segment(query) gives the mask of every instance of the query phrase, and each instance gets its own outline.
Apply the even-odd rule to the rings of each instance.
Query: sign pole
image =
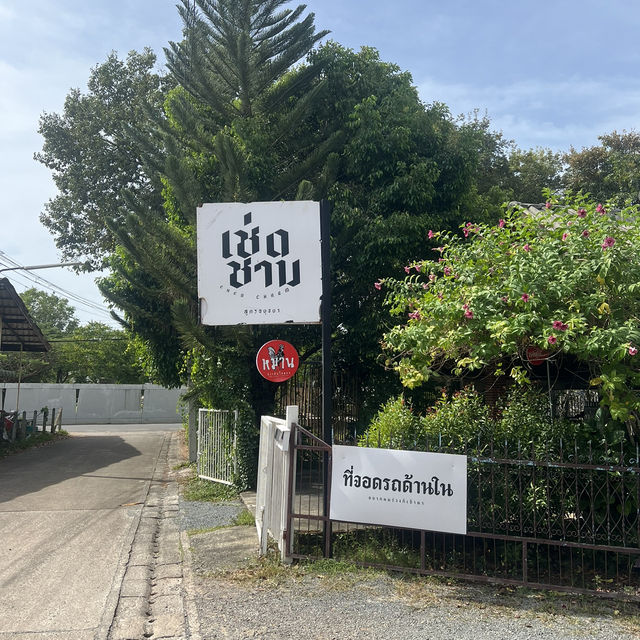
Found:
[[[333,445],[332,412],[332,377],[331,372],[332,368],[331,357],[331,292],[330,269],[330,203],[323,199],[320,203],[322,274],[322,294],[321,315],[322,337],[322,411],[323,439],[328,445]]]
[[[332,412],[332,374],[331,351],[331,294],[330,261],[330,218],[331,206],[327,200],[321,200],[320,205],[321,237],[322,281],[321,323],[322,329],[322,409],[323,441],[329,445],[333,445]],[[329,485],[330,481],[329,464],[329,453],[325,452],[323,458],[323,514],[326,518],[324,522],[324,535],[326,555],[331,555],[331,524],[328,518],[329,514]]]

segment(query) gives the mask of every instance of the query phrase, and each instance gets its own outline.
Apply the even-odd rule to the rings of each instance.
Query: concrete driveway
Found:
[[[97,428],[72,427],[72,438],[54,445],[30,450],[0,461],[0,640],[79,640],[108,637],[133,540],[162,448],[180,425],[101,425]]]

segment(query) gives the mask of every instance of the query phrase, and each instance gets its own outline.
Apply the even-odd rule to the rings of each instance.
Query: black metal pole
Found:
[[[329,201],[323,200],[320,203],[321,233],[322,285],[321,320],[322,324],[322,409],[323,439],[328,445],[333,445],[332,412],[332,375],[331,352],[331,289],[330,266],[330,215],[331,209]],[[329,453],[325,452],[323,456],[323,501],[325,556],[331,556],[331,524],[329,518],[330,494],[329,461]]]
[[[321,200],[320,205],[321,232],[322,282],[322,297],[321,312],[322,334],[322,410],[323,440],[329,445],[333,444],[332,414],[331,335],[331,291],[330,268],[330,203],[326,200]]]

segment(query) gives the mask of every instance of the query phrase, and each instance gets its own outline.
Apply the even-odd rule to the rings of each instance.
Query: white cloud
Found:
[[[472,113],[474,109],[479,109],[481,113],[487,112],[494,129],[502,130],[506,138],[513,139],[522,149],[537,146],[549,147],[558,150],[567,150],[572,145],[577,148],[597,144],[597,136],[615,130],[635,128],[640,122],[640,85],[636,79],[611,79],[607,82],[575,77],[553,82],[530,79],[503,85],[498,84],[479,86],[469,84],[440,82],[433,79],[425,79],[417,85],[422,100],[443,102],[448,105],[454,115]]]

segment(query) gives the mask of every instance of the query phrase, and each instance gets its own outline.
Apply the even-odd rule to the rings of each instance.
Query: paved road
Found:
[[[149,492],[163,450],[165,467],[168,442],[179,425],[102,425],[81,430],[77,425],[68,429],[74,434],[68,440],[0,460],[0,640],[78,640],[106,638],[112,623],[134,539]]]

